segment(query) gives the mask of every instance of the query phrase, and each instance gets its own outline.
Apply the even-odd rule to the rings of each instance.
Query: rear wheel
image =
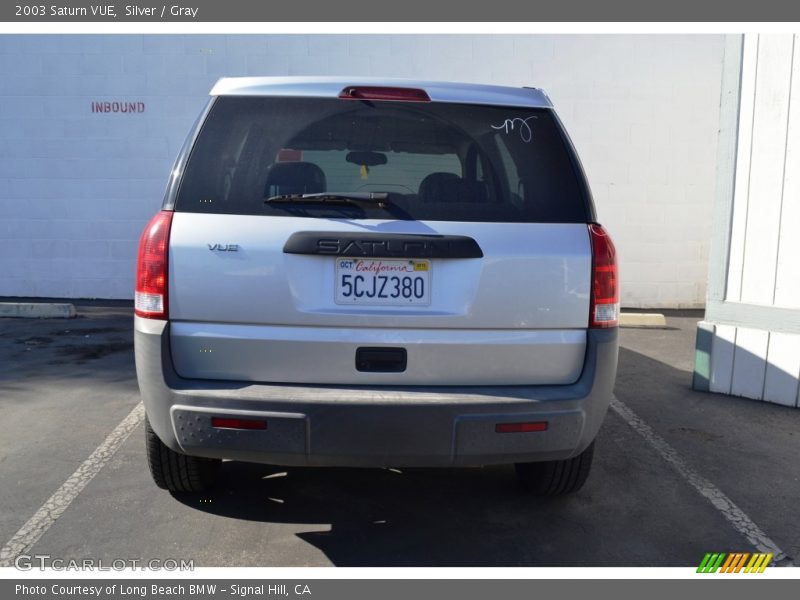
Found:
[[[523,489],[538,495],[553,496],[568,494],[576,492],[582,488],[588,477],[591,467],[594,451],[594,441],[590,446],[580,454],[571,458],[563,460],[515,464],[517,477]]]
[[[153,479],[158,487],[174,492],[200,492],[206,490],[213,484],[222,461],[218,459],[213,459],[189,456],[175,452],[166,446],[157,436],[150,425],[149,420],[145,418],[146,449],[149,468]]]

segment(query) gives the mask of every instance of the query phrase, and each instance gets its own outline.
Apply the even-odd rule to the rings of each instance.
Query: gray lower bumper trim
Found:
[[[612,396],[617,360],[617,330],[590,330],[584,372],[575,384],[564,386],[385,387],[253,384],[224,381],[186,380],[177,376],[172,367],[166,323],[136,318],[135,338],[137,373],[147,415],[155,432],[171,449],[193,455],[288,465],[362,466],[439,466],[495,464],[566,458],[584,450],[596,436]],[[216,429],[210,425],[213,416],[258,418],[267,421],[267,430]],[[547,431],[496,434],[496,423],[547,421]]]

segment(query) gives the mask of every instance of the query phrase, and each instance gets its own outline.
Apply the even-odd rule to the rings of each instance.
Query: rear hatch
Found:
[[[590,299],[591,246],[586,224],[590,219],[586,186],[560,125],[550,109],[498,107],[408,100],[398,101],[224,96],[217,99],[199,135],[184,172],[174,209],[169,250],[169,307],[172,357],[178,375],[189,378],[317,384],[454,385],[568,384],[576,381],[583,367]]]

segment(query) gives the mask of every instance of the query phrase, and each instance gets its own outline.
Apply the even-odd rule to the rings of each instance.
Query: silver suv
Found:
[[[618,283],[614,245],[596,219],[590,192],[574,150],[546,95],[540,89],[396,80],[324,78],[231,78],[218,81],[173,170],[162,208],[145,229],[140,244],[135,295],[135,347],[137,375],[145,407],[148,461],[156,485],[174,491],[200,491],[210,485],[223,459],[298,466],[441,467],[514,463],[523,487],[542,494],[562,494],[580,489],[589,474],[594,441],[611,399],[617,364]]]

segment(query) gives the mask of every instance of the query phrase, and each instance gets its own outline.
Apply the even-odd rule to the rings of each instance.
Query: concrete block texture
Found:
[[[172,161],[216,78],[228,75],[371,75],[543,87],[550,95],[577,146],[595,195],[599,218],[615,238],[620,256],[623,307],[701,307],[704,302],[708,246],[703,243],[710,236],[724,36],[710,35],[325,35],[8,35],[0,47],[0,66],[5,80],[0,95],[0,223],[13,219],[14,229],[0,227],[0,247],[11,246],[25,269],[0,272],[0,294],[13,295],[44,293],[67,297],[132,298],[133,251],[140,231],[160,204]],[[143,113],[92,113],[92,102],[143,102]],[[67,279],[38,280],[44,264],[56,260],[75,261]],[[784,257],[778,281],[787,281],[795,263]],[[794,293],[788,284],[778,284],[784,298]],[[784,247],[780,256],[793,257],[793,247]],[[27,238],[15,233],[21,229],[32,233]]]
[[[664,315],[659,313],[620,313],[619,323],[621,327],[640,328],[662,328],[666,327],[666,320]]]
[[[0,318],[71,318],[76,316],[76,310],[73,304],[67,303],[22,303],[4,302],[0,304]]]

